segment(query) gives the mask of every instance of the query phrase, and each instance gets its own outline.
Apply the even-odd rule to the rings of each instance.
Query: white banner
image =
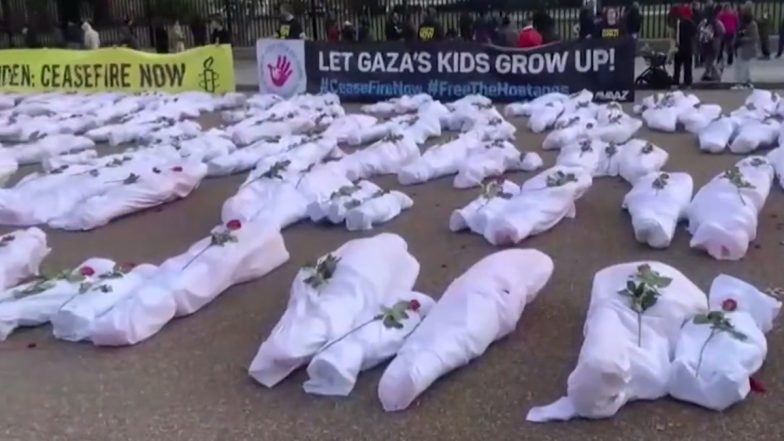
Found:
[[[306,92],[307,82],[307,76],[305,62],[305,40],[258,39],[257,44],[257,51],[256,58],[258,64],[257,68],[259,79],[260,92],[276,94],[288,98],[297,94]]]

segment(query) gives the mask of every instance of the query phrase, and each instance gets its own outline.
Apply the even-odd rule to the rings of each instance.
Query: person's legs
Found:
[[[760,38],[760,43],[762,56],[765,58],[770,58],[769,37],[763,37],[765,38]]]
[[[680,85],[681,72],[681,68],[683,64],[682,56],[681,52],[676,52],[674,59],[674,66],[673,85]]]
[[[693,67],[694,61],[693,63],[694,55],[690,52],[688,52],[683,55],[684,81],[684,86],[688,87],[692,85],[693,81]]]
[[[777,57],[781,57],[784,52],[784,27],[781,28],[780,31],[778,38],[778,46]]]
[[[734,35],[725,35],[725,43],[724,45],[727,57],[727,65],[732,65],[734,61],[735,50],[734,45]]]
[[[751,75],[751,61],[749,60],[744,60],[744,73],[743,71],[744,79],[744,84],[749,87],[753,86]]]

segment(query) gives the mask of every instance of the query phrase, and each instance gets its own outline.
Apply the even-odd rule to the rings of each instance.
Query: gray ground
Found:
[[[629,218],[619,207],[629,185],[618,179],[601,178],[577,204],[577,219],[564,221],[548,233],[524,241],[520,246],[537,248],[552,256],[557,267],[551,281],[525,312],[515,333],[492,346],[482,358],[436,382],[409,410],[394,414],[383,413],[375,393],[382,367],[363,374],[350,398],[330,399],[308,396],[300,388],[306,376],[301,370],[272,390],[251,381],[245,372],[255,352],[285,309],[290,282],[299,266],[357,236],[341,227],[318,227],[305,223],[286,230],[284,235],[292,260],[265,278],[231,289],[195,316],[173,322],[151,340],[132,348],[106,349],[54,340],[49,327],[22,331],[0,345],[0,439],[4,441],[149,441],[231,441],[490,440],[494,441],[651,440],[783,440],[784,426],[780,421],[784,404],[784,333],[779,326],[769,335],[769,357],[758,377],[770,389],[721,414],[668,400],[628,405],[613,420],[536,425],[523,421],[529,407],[547,403],[562,395],[582,341],[581,333],[593,274],[607,265],[640,259],[658,259],[680,269],[706,291],[714,276],[724,272],[747,279],[760,287],[784,286],[784,274],[781,270],[784,197],[776,185],[760,217],[758,239],[742,262],[718,262],[688,247],[688,233],[681,227],[671,248],[660,252],[635,243]],[[208,180],[186,200],[121,219],[91,233],[48,232],[53,252],[47,262],[55,267],[75,265],[89,256],[107,256],[122,261],[157,263],[185,249],[218,222],[221,203],[235,191],[243,177]],[[474,234],[451,234],[446,226],[450,212],[475,197],[477,190],[459,191],[451,188],[451,177],[403,190],[416,199],[413,209],[373,232],[390,231],[404,236],[423,267],[416,288],[438,297],[454,277],[496,249]],[[740,158],[734,155],[700,155],[692,136],[659,134],[643,130],[640,135],[667,149],[671,154],[667,169],[689,171],[699,186]],[[703,92],[702,99],[735,108],[746,95],[727,92]],[[538,151],[542,138],[521,127],[518,146]],[[378,179],[378,183],[398,188],[393,178]],[[553,164],[554,154],[544,153],[546,167]],[[529,176],[522,173],[511,176],[518,183]]]

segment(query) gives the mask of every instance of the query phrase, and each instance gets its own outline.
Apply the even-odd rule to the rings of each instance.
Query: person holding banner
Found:
[[[301,24],[291,11],[291,7],[285,3],[280,6],[280,19],[277,32],[276,30],[276,38],[281,39],[305,39],[306,35]]]
[[[438,41],[444,39],[444,30],[443,26],[436,16],[436,9],[432,6],[427,8],[426,15],[418,30],[418,36],[420,41]]]

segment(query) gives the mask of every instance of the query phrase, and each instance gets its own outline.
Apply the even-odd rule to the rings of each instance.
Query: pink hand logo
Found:
[[[277,61],[275,65],[269,64],[267,66],[272,84],[276,87],[281,87],[286,84],[293,72],[290,61],[284,56],[278,56]]]

